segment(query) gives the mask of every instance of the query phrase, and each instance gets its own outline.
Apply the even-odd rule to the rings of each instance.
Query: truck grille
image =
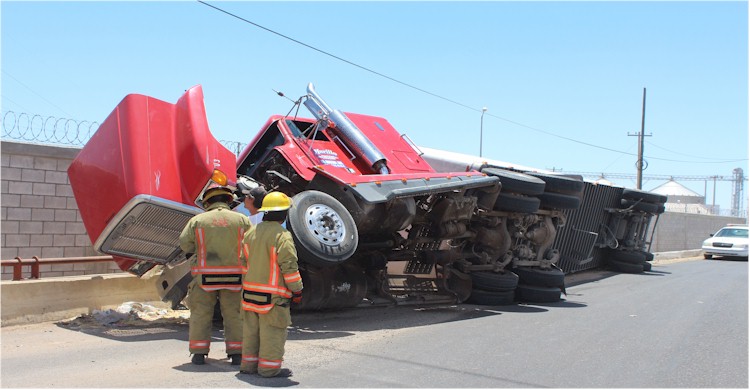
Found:
[[[181,254],[179,246],[179,235],[191,217],[201,212],[198,208],[188,206],[178,203],[145,195],[139,195],[132,199],[112,220],[96,242],[95,249],[107,254],[142,260],[147,260],[162,264],[169,263]]]

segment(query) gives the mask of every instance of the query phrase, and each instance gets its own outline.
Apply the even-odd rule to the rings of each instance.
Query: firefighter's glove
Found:
[[[296,291],[298,292],[293,292],[292,297],[292,302],[296,304],[298,304],[301,302],[302,298],[302,291]]]

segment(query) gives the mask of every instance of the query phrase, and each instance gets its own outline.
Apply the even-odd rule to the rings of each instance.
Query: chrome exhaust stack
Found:
[[[385,156],[342,111],[331,109],[316,92],[312,83],[309,83],[307,89],[307,99],[303,102],[313,116],[327,126],[328,121],[333,122],[336,126],[332,129],[352,151],[355,156],[362,158],[373,171],[375,173],[384,174],[389,174],[389,170]]]

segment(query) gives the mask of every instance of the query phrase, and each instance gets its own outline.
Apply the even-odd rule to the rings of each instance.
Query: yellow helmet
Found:
[[[226,195],[233,196],[232,192],[229,188],[222,186],[213,184],[205,192],[202,199],[202,203],[211,203],[210,200],[212,198],[219,195]]]
[[[263,212],[272,211],[283,211],[289,209],[292,205],[292,199],[282,192],[275,191],[267,194],[263,199],[262,203],[262,207],[258,210]]]

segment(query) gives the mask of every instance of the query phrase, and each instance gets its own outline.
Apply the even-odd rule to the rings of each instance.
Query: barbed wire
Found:
[[[220,143],[235,154],[235,155],[239,155],[244,149],[247,145],[247,143],[243,143],[235,141],[219,140]]]
[[[65,145],[84,146],[97,130],[100,124],[95,122],[50,116],[44,116],[36,114],[18,113],[11,111],[7,111],[3,114],[2,125],[2,139],[6,139],[30,142],[58,145]],[[247,143],[235,141],[219,140],[221,144],[237,155],[246,147]]]
[[[99,122],[94,122],[49,116],[44,116],[36,114],[18,113],[11,111],[7,111],[3,114],[2,125],[2,138],[32,142],[82,146],[88,141],[99,126]]]

